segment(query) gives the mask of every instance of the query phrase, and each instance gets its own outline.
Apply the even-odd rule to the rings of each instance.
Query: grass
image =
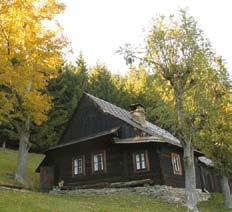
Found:
[[[161,201],[157,199],[139,195],[132,194],[120,195],[97,195],[85,196],[87,195],[72,196],[53,194],[42,193],[34,192],[25,192],[21,193],[13,191],[0,190],[0,212],[22,212],[20,211],[28,212],[73,212],[77,211],[84,212],[168,212],[185,212],[186,208],[178,204],[169,204]],[[231,210],[227,210],[223,207],[222,194],[213,194],[212,199],[209,201],[200,203],[199,208],[201,212],[228,212]]]
[[[169,204],[157,199],[135,194],[111,195],[84,195],[74,196],[43,193],[32,191],[20,192],[22,191],[2,190],[0,188],[0,211],[3,212],[38,212],[77,212],[75,211],[84,212],[143,212],[185,212],[186,208],[178,204]],[[4,151],[0,148],[0,184],[17,185],[13,178],[17,160],[17,151],[9,150]],[[223,203],[223,199],[221,194],[212,194],[212,197],[209,201],[200,203],[199,208],[201,212],[229,212],[230,210],[224,208]],[[43,155],[33,154],[29,154],[27,172],[29,184],[34,188],[38,188],[39,175],[34,172],[37,166],[43,158]]]
[[[0,148],[0,185],[18,185],[18,184],[14,179],[14,174],[16,169],[17,159],[17,151],[6,149],[8,150],[2,150],[4,149]],[[39,174],[34,172],[36,171],[35,170],[43,158],[44,157],[43,155],[30,153],[28,159],[28,161],[26,173],[28,177],[28,182],[29,186],[33,189],[38,189],[39,181]]]
[[[86,196],[67,196],[50,194],[32,193],[24,193],[19,196],[16,192],[0,191],[0,211],[7,212],[31,211],[35,212],[39,211],[64,212],[62,211],[70,212],[75,211],[86,212],[90,211],[105,212],[118,212],[122,211],[129,212],[143,211],[141,212],[164,211],[176,212],[179,211],[185,211],[183,207],[177,204],[173,205],[162,203],[156,199],[152,199],[137,195],[124,195]]]

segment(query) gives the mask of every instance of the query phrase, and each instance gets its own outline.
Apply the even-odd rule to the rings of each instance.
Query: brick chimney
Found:
[[[145,110],[143,105],[139,103],[134,104],[130,105],[131,110],[130,112],[132,116],[132,119],[143,126],[146,125]]]

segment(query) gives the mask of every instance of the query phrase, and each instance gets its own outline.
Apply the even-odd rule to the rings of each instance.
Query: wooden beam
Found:
[[[125,182],[121,182],[111,183],[110,186],[112,188],[118,188],[129,187],[142,186],[146,184],[153,184],[153,180],[149,179],[144,179],[140,180],[136,180]]]

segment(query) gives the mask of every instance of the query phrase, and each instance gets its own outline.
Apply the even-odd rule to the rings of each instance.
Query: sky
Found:
[[[122,57],[116,53],[120,46],[124,46],[125,43],[130,43],[134,46],[138,46],[142,42],[146,35],[143,29],[149,29],[151,18],[157,15],[163,15],[176,14],[179,9],[184,8],[188,8],[188,12],[197,20],[199,26],[204,32],[204,36],[210,40],[215,51],[226,61],[226,65],[231,77],[232,75],[232,53],[231,49],[232,45],[232,1],[228,0],[62,0],[66,5],[66,9],[64,13],[57,18],[64,28],[64,32],[71,43],[73,51],[73,55],[69,55],[68,60],[75,61],[80,51],[82,52],[88,65],[93,67],[97,62],[104,63],[113,73],[124,74],[128,69]]]

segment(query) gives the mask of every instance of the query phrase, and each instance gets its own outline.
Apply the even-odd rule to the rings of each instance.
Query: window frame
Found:
[[[72,175],[73,177],[84,176],[85,174],[85,155],[78,155],[72,158]],[[75,174],[75,160],[79,160],[77,159],[82,159],[82,173],[79,173]],[[77,168],[78,170],[78,167]]]
[[[171,153],[171,158],[173,170],[173,174],[176,175],[182,175],[182,166],[180,156],[180,154],[176,153]],[[176,169],[176,165],[178,169],[179,166],[179,170]]]
[[[133,152],[133,165],[134,171],[135,173],[142,172],[149,172],[150,170],[150,166],[149,162],[148,151],[146,150],[140,150],[142,151],[137,151]],[[136,155],[140,155],[140,159],[141,159],[141,154],[145,154],[144,155],[145,168],[143,169],[137,169],[137,166]],[[140,160],[140,165],[141,165],[141,161]]]
[[[97,151],[92,153],[91,156],[91,162],[92,174],[105,173],[106,173],[107,169],[106,162],[106,151],[104,150],[100,151]],[[95,166],[94,161],[94,156],[96,155],[100,155],[98,154],[102,154],[102,161],[103,169],[95,171],[94,168],[94,164]]]

